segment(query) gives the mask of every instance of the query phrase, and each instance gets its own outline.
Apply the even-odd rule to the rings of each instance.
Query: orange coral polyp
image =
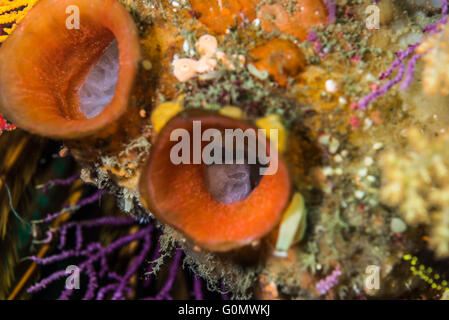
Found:
[[[286,86],[289,78],[295,78],[300,72],[304,70],[306,65],[306,57],[300,48],[291,41],[283,39],[276,38],[267,42],[252,49],[250,53],[252,58],[254,59],[254,64],[257,69],[266,71],[282,86]]]
[[[266,4],[260,7],[257,15],[261,21],[262,28],[268,32],[272,32],[277,29],[282,32],[296,38],[300,41],[305,41],[310,28],[323,26],[326,24],[328,14],[326,6],[322,0],[298,0],[293,2],[293,6],[288,0],[278,0],[271,4]],[[286,10],[291,6],[291,12]]]
[[[236,21],[240,23],[245,19],[251,21],[256,18],[256,10],[257,0],[189,0],[192,7],[199,15],[199,21],[216,33],[221,34],[225,34],[228,28],[234,26]]]
[[[41,0],[28,14],[13,33],[0,48],[0,111],[12,122],[30,132],[54,138],[79,138],[92,134],[118,119],[125,112],[140,57],[140,49],[137,31],[131,16],[117,0]],[[114,38],[118,41],[119,53],[119,72],[113,99],[100,114],[88,120],[79,109],[78,90],[84,81],[90,68],[96,63]],[[65,12],[69,6],[76,6],[79,10],[79,29],[71,29],[66,26],[66,21],[71,15]]]
[[[178,142],[170,140],[170,134],[175,129],[182,128],[192,133],[194,120],[200,121],[203,132],[210,128],[222,130],[239,128],[244,130],[255,127],[246,122],[210,113],[195,115],[189,115],[184,113],[171,120],[159,134],[140,178],[139,188],[144,205],[161,221],[177,229],[194,242],[204,248],[214,251],[226,251],[246,245],[264,236],[276,226],[290,197],[290,180],[287,167],[283,159],[279,156],[278,171],[273,175],[264,175],[246,199],[234,203],[226,204],[214,200],[207,187],[204,175],[204,164],[173,164],[170,158],[170,150]]]

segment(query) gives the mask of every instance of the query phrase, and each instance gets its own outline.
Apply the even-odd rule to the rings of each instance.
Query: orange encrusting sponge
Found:
[[[328,13],[326,6],[322,0],[300,0],[294,1],[292,5],[289,0],[278,0],[271,4],[266,4],[260,7],[257,17],[261,20],[261,25],[264,30],[271,33],[277,29],[283,33],[290,35],[296,38],[300,41],[305,41],[310,28],[314,27],[318,27],[326,25]]]
[[[259,18],[263,29],[268,32],[272,32],[278,30],[284,33],[295,37],[300,41],[305,41],[310,28],[315,26],[318,27],[326,25],[328,15],[328,11],[326,6],[322,0],[298,0],[294,1],[284,0],[276,0],[271,4],[264,4],[258,7],[259,1],[253,0],[190,0],[191,7],[198,16],[199,21],[212,31],[218,34],[225,34],[229,28],[234,26],[243,22],[250,23]]]
[[[225,34],[228,28],[235,25],[236,21],[240,24],[243,20],[252,21],[256,18],[256,14],[255,10],[257,5],[257,0],[212,0],[190,0],[190,3],[193,9],[199,16],[199,21],[209,28],[209,29],[218,34]]]
[[[140,57],[140,49],[137,31],[133,19],[122,4],[116,0],[41,0],[31,10],[0,48],[0,112],[18,126],[33,133],[54,138],[79,138],[92,134],[116,120],[125,112]],[[88,119],[80,112],[77,91],[84,81],[90,69],[98,60],[115,37],[119,50],[119,72],[114,97],[108,106],[96,117]],[[66,11],[69,7],[79,9],[79,29],[66,24],[70,16]]]
[[[304,54],[298,46],[289,40],[275,38],[254,48],[250,51],[250,55],[254,60],[254,64],[257,69],[266,71],[282,86],[286,86],[289,78],[294,78],[301,72],[304,70],[307,62]]]

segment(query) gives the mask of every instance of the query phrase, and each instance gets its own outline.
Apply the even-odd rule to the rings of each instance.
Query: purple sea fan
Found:
[[[59,228],[51,231],[51,235],[46,243],[54,240],[53,235],[59,235],[57,248],[58,252],[52,255],[42,258],[34,256],[28,258],[42,266],[65,262],[76,269],[65,269],[59,270],[42,279],[27,289],[27,293],[35,293],[41,291],[54,282],[70,278],[70,286],[62,289],[58,299],[63,300],[70,299],[76,290],[74,290],[72,284],[76,283],[73,276],[76,272],[78,279],[82,275],[88,278],[82,288],[82,300],[102,300],[106,299],[119,300],[124,300],[133,295],[133,280],[145,266],[145,261],[154,261],[160,259],[160,252],[159,237],[154,235],[156,227],[153,221],[145,225],[138,225],[134,219],[129,217],[102,217],[95,219],[69,222],[64,224]],[[183,253],[182,249],[177,249],[174,255],[173,261],[169,269],[169,275],[162,289],[155,296],[144,298],[149,299],[168,300],[172,299],[170,293],[172,289],[182,261]],[[91,230],[102,227],[127,228],[130,232],[105,245],[99,242],[90,241],[84,236],[92,234]],[[125,270],[119,271],[115,270],[115,265],[111,263],[111,257],[129,246],[133,243],[138,244],[137,248]],[[105,192],[101,190],[93,195],[78,202],[78,208],[98,199]],[[196,279],[195,285],[194,298],[202,299],[202,290],[199,279]],[[50,214],[46,219],[40,221],[50,221],[61,214]],[[73,233],[74,241],[67,241],[69,232]],[[143,283],[146,289],[150,284],[150,278]],[[147,271],[152,272],[153,266]],[[155,249],[151,248],[156,245]]]
[[[149,251],[152,243],[151,238],[151,233],[155,227],[153,224],[148,225],[134,233],[129,234],[122,237],[105,246],[97,242],[83,244],[83,235],[82,230],[88,228],[102,226],[129,226],[134,224],[134,220],[130,218],[117,218],[110,217],[68,224],[66,228],[74,227],[76,231],[76,247],[64,249],[65,239],[65,228],[61,235],[60,253],[45,258],[31,257],[30,259],[41,265],[46,265],[71,258],[81,258],[80,262],[77,266],[79,274],[86,274],[89,280],[83,299],[87,300],[95,298],[100,299],[108,292],[112,292],[112,299],[124,299],[126,293],[130,292],[129,283],[132,276],[147,257]],[[119,275],[110,269],[108,262],[108,256],[123,247],[137,240],[142,243],[140,251],[123,275]],[[26,292],[31,293],[38,292],[54,281],[68,276],[65,270],[60,270],[43,279],[29,288]],[[98,288],[98,280],[105,276],[114,281],[103,287]],[[72,289],[66,288],[62,293],[59,299],[68,299],[73,293]],[[99,268],[95,267],[99,264]]]
[[[332,1],[333,0],[325,0],[325,4],[327,8],[328,11],[327,24],[331,24],[335,23],[336,19],[337,5],[336,0]]]
[[[409,46],[405,51],[396,52],[397,58],[387,70],[381,74],[379,80],[387,79],[397,69],[397,75],[392,79],[385,83],[383,86],[361,98],[361,99],[358,103],[358,109],[365,110],[369,104],[386,93],[395,85],[403,80],[401,87],[402,91],[408,89],[412,83],[416,65],[422,54],[415,53],[417,48],[420,46],[421,42],[419,42]],[[448,0],[442,0],[441,3],[442,17],[438,22],[427,26],[424,30],[425,33],[431,34],[442,31],[440,27],[447,23],[448,9]],[[407,65],[405,65],[406,61],[410,57],[411,57]]]

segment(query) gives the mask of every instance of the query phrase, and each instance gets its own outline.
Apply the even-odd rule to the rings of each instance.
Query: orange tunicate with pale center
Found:
[[[211,112],[200,111],[181,114],[169,121],[159,134],[140,178],[139,189],[144,206],[161,221],[177,229],[196,244],[213,251],[226,251],[246,245],[264,236],[276,226],[289,199],[291,184],[287,167],[280,154],[278,160],[278,169],[274,175],[263,175],[258,183],[247,197],[240,195],[239,201],[221,201],[213,196],[214,190],[209,187],[207,183],[218,183],[219,175],[213,179],[214,170],[208,172],[209,176],[205,175],[206,164],[174,164],[170,155],[172,149],[179,141],[171,141],[170,136],[175,129],[185,129],[189,134],[193,145],[193,121],[200,121],[202,133],[211,128],[223,131],[227,129],[256,129],[252,125],[246,122],[222,116]],[[201,151],[208,143],[202,141]],[[267,140],[265,146],[269,149],[269,144]],[[194,156],[192,150],[189,155]],[[235,171],[242,171],[237,167]],[[227,194],[233,196],[237,194]]]
[[[250,55],[254,60],[253,64],[261,71],[266,71],[282,86],[287,86],[288,78],[297,76],[305,68],[306,62],[305,56],[300,48],[291,41],[282,39],[273,39],[264,44],[258,46],[251,50]]]
[[[256,10],[257,0],[190,0],[190,3],[194,11],[199,14],[199,21],[209,28],[209,29],[218,34],[225,34],[228,28],[235,25],[236,19],[239,24],[246,19],[249,22],[256,18]]]
[[[284,33],[295,37],[300,41],[305,41],[310,28],[315,26],[318,27],[323,26],[326,24],[328,12],[325,4],[320,0],[300,0],[294,1],[292,6],[288,0],[279,0],[272,4],[266,4],[260,7],[257,16],[261,21],[261,25],[264,30],[268,32],[274,32],[276,29]],[[290,10],[287,9],[291,6]]]
[[[67,139],[84,137],[93,134],[118,119],[126,110],[140,55],[140,49],[137,29],[131,16],[118,0],[41,0],[31,10],[0,49],[0,111],[11,121],[24,129],[44,136]],[[110,56],[108,64],[113,64],[117,68],[116,82],[106,95],[111,98],[110,103],[105,103],[105,107],[94,114],[81,112],[79,92],[92,68],[97,65],[112,43],[115,47],[115,63]],[[96,96],[98,100],[105,100],[101,93]],[[108,70],[103,66],[102,72]],[[98,84],[93,81],[93,87]]]

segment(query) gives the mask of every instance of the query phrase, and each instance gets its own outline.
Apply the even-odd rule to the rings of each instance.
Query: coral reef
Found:
[[[51,186],[65,187],[77,178],[102,190],[82,200],[79,194],[65,209],[40,220],[53,227],[36,231],[46,251],[30,259],[46,268],[77,258],[88,285],[83,292],[85,298],[132,299],[144,281],[139,281],[144,259],[157,260],[150,270],[161,274],[163,258],[173,254],[173,263],[165,266],[166,282],[146,297],[169,300],[181,259],[195,275],[190,283],[194,293],[189,295],[199,298],[209,293],[198,288],[202,277],[209,289],[237,298],[315,299],[442,298],[447,288],[446,258],[449,254],[447,163],[449,117],[445,116],[447,81],[441,62],[447,60],[447,1],[425,5],[418,1],[368,0],[308,1],[204,1],[132,0],[119,4],[118,16],[130,22],[131,35],[117,36],[120,69],[113,99],[119,94],[125,107],[111,118],[107,117],[114,79],[87,68],[79,85],[89,86],[88,99],[76,87],[84,106],[71,105],[79,117],[86,106],[84,122],[94,127],[75,129],[69,135],[39,130],[25,122],[24,104],[11,98],[17,88],[25,90],[9,76],[16,70],[0,62],[0,103],[7,119],[31,132],[64,139],[65,148],[77,162],[80,173],[69,179],[57,179],[40,185],[46,190]],[[277,129],[278,137],[268,135],[264,143],[275,146],[282,162],[278,174],[253,183],[247,164],[236,167],[173,165],[168,158],[172,128],[192,129],[193,120],[202,118],[209,128],[250,128]],[[86,203],[108,195],[116,199],[120,211],[89,219],[59,221]],[[16,29],[1,46],[0,55],[14,62],[15,44],[21,53],[21,29]],[[29,291],[36,292],[64,275],[61,266],[44,275]],[[366,7],[374,5],[380,6],[379,29],[368,27]],[[367,269],[379,267],[381,288],[373,289],[366,285]],[[20,23],[25,27],[32,26],[40,5],[51,0],[41,0]],[[120,81],[124,53],[132,60],[125,86]],[[111,41],[110,36],[88,63],[93,67]],[[100,230],[109,226],[116,233],[90,238],[94,226]],[[108,60],[100,69],[115,72],[117,63]],[[12,130],[13,126],[0,117],[0,129]],[[127,51],[120,42],[128,39],[135,50]],[[63,243],[48,253],[55,238]],[[39,65],[37,57],[24,70]],[[98,120],[109,118],[106,130]],[[1,217],[5,218],[12,208],[6,206]],[[19,199],[12,193],[14,207]],[[8,184],[15,182],[8,173]],[[68,291],[63,291],[62,298],[68,298]]]

